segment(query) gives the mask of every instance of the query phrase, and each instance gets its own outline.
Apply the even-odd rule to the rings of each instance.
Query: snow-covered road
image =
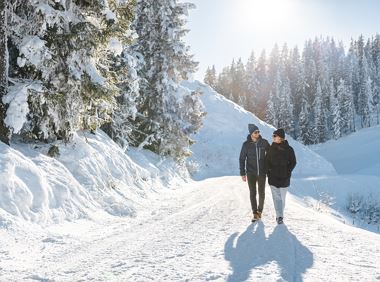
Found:
[[[250,223],[251,217],[248,186],[238,177],[221,177],[191,183],[182,188],[160,194],[135,218],[112,218],[94,223],[86,220],[60,225],[55,225],[44,230],[37,230],[29,226],[30,232],[0,229],[0,281],[7,281],[89,281],[301,281],[380,281],[380,235],[346,225],[330,217],[304,206],[301,201],[288,194],[285,221],[285,225],[277,226],[269,188],[267,186],[263,220],[255,224]]]

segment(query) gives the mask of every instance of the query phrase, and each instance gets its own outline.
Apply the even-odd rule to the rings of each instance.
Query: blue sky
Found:
[[[233,58],[242,58],[245,62],[253,49],[258,56],[264,47],[269,53],[276,41],[280,46],[286,42],[291,47],[298,46],[303,47],[304,41],[317,36],[332,36],[338,41],[343,41],[347,48],[351,37],[356,38],[362,33],[366,38],[380,32],[380,0],[375,0],[193,0],[187,1],[196,4],[197,8],[190,11],[187,28],[191,29],[185,39],[199,64],[199,70],[194,77],[202,80],[207,66],[215,65],[218,72],[223,67],[230,64]]]

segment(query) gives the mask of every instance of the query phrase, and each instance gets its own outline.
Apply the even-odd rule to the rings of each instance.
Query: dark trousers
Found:
[[[262,212],[265,198],[265,187],[266,177],[265,175],[261,176],[247,174],[248,186],[249,186],[250,194],[250,198],[252,210],[254,212],[258,212],[256,211]],[[257,191],[258,189],[259,199],[259,204],[257,207],[257,202],[256,197]]]

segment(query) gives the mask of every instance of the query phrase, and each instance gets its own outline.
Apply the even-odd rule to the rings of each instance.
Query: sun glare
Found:
[[[268,31],[276,29],[281,29],[289,25],[292,19],[293,0],[239,0],[235,3],[238,5],[237,21],[239,24],[240,28],[247,29],[254,28],[252,29],[263,31]]]

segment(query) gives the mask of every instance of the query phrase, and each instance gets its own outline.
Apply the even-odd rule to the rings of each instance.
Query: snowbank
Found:
[[[338,173],[345,174],[349,174],[356,173],[354,174],[376,175],[380,177],[380,148],[379,144],[380,136],[380,126],[376,126],[364,129],[339,139],[340,140],[331,140],[323,144],[315,145],[311,147],[315,152],[324,157],[333,164]]]
[[[254,115],[216,92],[210,87],[197,81],[193,82],[188,81],[183,83],[184,86],[192,90],[200,90],[203,94],[201,98],[206,110],[207,114],[204,120],[204,125],[200,132],[192,137],[197,142],[192,147],[193,155],[190,161],[190,165],[194,170],[198,167],[194,175],[194,179],[204,179],[209,177],[213,177],[231,175],[239,175],[239,162],[238,160],[242,144],[246,140],[248,133],[248,123],[254,123],[259,127],[262,137],[266,139],[271,143],[271,136],[274,130],[274,127],[260,120]],[[333,175],[337,174],[331,164],[322,157],[288,136],[287,139],[295,151],[297,159],[297,166],[293,175],[298,176]]]
[[[16,217],[43,225],[81,218],[91,218],[97,213],[105,211],[109,214],[119,216],[134,216],[137,210],[149,196],[149,194],[166,187],[174,178],[178,184],[186,178],[186,173],[178,167],[173,161],[161,159],[153,153],[132,149],[129,156],[101,130],[93,134],[83,132],[75,134],[73,142],[67,144],[56,142],[60,155],[54,159],[46,155],[52,144],[24,144],[20,142],[16,142],[9,147],[0,142],[0,206],[0,221],[8,222],[9,218]]]

